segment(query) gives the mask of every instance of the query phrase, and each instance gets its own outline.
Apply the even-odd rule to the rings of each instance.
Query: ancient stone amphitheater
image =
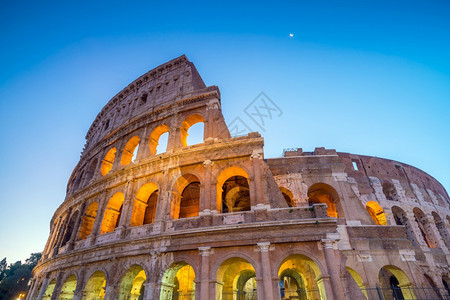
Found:
[[[329,299],[445,299],[449,298],[450,200],[443,186],[432,177],[419,169],[396,161],[317,148],[312,152],[303,152],[301,148],[284,151],[281,158],[264,158],[262,137],[256,132],[232,138],[221,112],[221,96],[217,86],[206,86],[192,62],[181,56],[154,69],[135,80],[110,100],[97,116],[86,136],[86,144],[80,160],[68,182],[66,199],[55,212],[50,224],[50,234],[41,260],[35,269],[27,299]],[[189,146],[190,126],[203,126],[203,141]]]

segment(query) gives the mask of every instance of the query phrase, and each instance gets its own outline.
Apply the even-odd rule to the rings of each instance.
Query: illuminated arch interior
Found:
[[[293,207],[295,206],[293,194],[290,190],[284,187],[280,187],[280,190],[286,202],[289,207]]]
[[[323,203],[327,204],[327,213],[329,217],[333,217],[337,218],[338,216],[336,205],[339,199],[338,195],[334,188],[329,185],[322,183],[318,183],[311,186],[308,191],[308,201],[311,203]]]
[[[62,286],[60,291],[59,298],[60,299],[62,300],[71,299],[74,297],[74,291],[76,290],[77,280],[75,275],[70,275],[66,280]]]
[[[367,292],[362,278],[361,277],[356,271],[349,267],[346,267],[349,272],[351,275],[353,279],[357,284],[365,296],[367,300],[368,298]]]
[[[245,259],[238,257],[234,257],[226,260],[220,265],[216,275],[217,281],[223,283],[216,286],[216,295],[224,299],[237,299],[238,295],[242,296],[244,293],[250,296],[256,297],[256,291],[257,287],[255,279],[256,275],[254,267]]]
[[[101,174],[104,176],[108,174],[112,169],[114,163],[116,152],[117,151],[115,147],[108,151],[103,160],[101,166]]]
[[[388,225],[384,211],[378,203],[374,201],[369,201],[366,205],[366,209],[376,225]]]
[[[194,217],[199,215],[200,189],[200,181],[197,176],[190,174],[185,174],[178,179],[174,185],[173,190],[171,205],[171,217],[174,219]]]
[[[118,227],[122,210],[122,205],[124,201],[124,194],[119,192],[110,198],[105,210],[103,220],[101,225],[100,234],[104,234],[105,233],[114,231],[115,228]]]
[[[379,281],[383,289],[383,293],[386,299],[417,299],[413,291],[411,283],[407,276],[402,270],[395,266],[391,265],[387,265],[380,269],[379,276]]]
[[[101,271],[97,271],[92,274],[88,280],[84,289],[83,298],[81,299],[86,300],[103,300],[105,295],[106,282],[106,278],[104,273]]]
[[[80,227],[78,237],[79,240],[86,239],[92,232],[92,231],[97,214],[98,207],[98,203],[96,202],[92,202],[88,207],[85,211],[85,212],[82,218]]]
[[[133,137],[129,139],[124,148],[122,153],[121,164],[122,165],[127,165],[134,161],[136,157],[139,144],[140,140],[138,136],[133,136]]]
[[[189,129],[195,124],[204,122],[204,117],[198,114],[194,114],[189,116],[182,122],[180,133],[181,133],[181,143],[182,147],[184,147],[188,146],[188,141],[187,141]],[[203,133],[202,135],[201,142],[203,142]]]
[[[216,189],[217,187],[217,208],[221,213],[245,211],[249,211],[251,208],[249,184],[248,175],[246,171],[239,167],[230,167],[221,172],[217,179]]]
[[[161,153],[166,151],[166,149],[159,149],[162,147],[158,147],[159,143],[164,144],[160,140],[162,135],[169,132],[169,128],[167,125],[163,124],[155,128],[150,135],[149,139],[149,143],[150,155],[154,155],[158,153]],[[165,141],[166,147],[167,145],[167,141]],[[168,139],[168,134],[167,137]]]
[[[64,246],[70,239],[72,235],[75,225],[76,222],[78,218],[79,212],[77,211],[74,213],[73,213],[67,225],[67,226],[63,239],[61,246]]]
[[[137,192],[136,197],[134,201],[131,219],[130,224],[132,226],[139,226],[152,223],[155,217],[157,200],[158,196],[158,186],[154,183],[147,183],[142,186]]]
[[[195,299],[195,274],[194,270],[191,265],[184,262],[178,262],[171,265],[165,272],[162,279],[161,284],[160,300],[185,299]]]
[[[56,285],[56,279],[54,279],[50,281],[50,282],[47,286],[42,299],[45,300],[50,300],[53,293],[54,289]]]
[[[144,294],[145,288],[144,284],[147,278],[145,272],[141,266],[135,265],[129,268],[127,272],[122,278],[120,282],[119,293],[119,300],[137,300],[141,299]]]
[[[283,260],[278,271],[278,276],[280,279],[280,286],[282,283],[286,294],[291,297],[298,297],[301,299],[326,299],[326,295],[322,277],[321,276],[320,268],[318,266],[313,260],[306,256],[298,254],[292,255]],[[286,286],[284,286],[287,282],[289,283],[286,291]],[[297,291],[293,289],[297,287]]]
[[[439,244],[435,236],[432,227],[431,229],[431,224],[428,220],[426,216],[423,212],[423,211],[416,207],[413,210],[414,215],[416,223],[418,226],[422,236],[424,240],[428,247],[433,248],[438,248]]]

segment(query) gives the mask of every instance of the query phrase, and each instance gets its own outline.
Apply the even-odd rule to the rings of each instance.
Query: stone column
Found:
[[[124,197],[125,197],[119,223],[119,228],[124,229],[129,226],[132,212],[135,193],[134,192],[134,180],[128,180],[127,182],[126,191]]]
[[[263,192],[261,176],[261,165],[260,160],[261,156],[259,153],[255,153],[250,156],[252,157],[251,158],[253,163],[253,174],[254,190],[249,192],[252,194],[252,192],[255,194],[256,202],[251,204],[254,206],[258,204],[266,204],[263,198]]]
[[[262,269],[262,273],[264,292],[265,299],[270,299],[274,296],[273,293],[272,284],[271,267],[270,258],[269,254],[270,242],[260,242],[262,243],[257,243],[258,250],[260,253],[260,257]]]
[[[81,207],[80,208],[78,217],[75,222],[71,236],[68,242],[68,247],[67,249],[68,251],[73,250],[76,239],[77,238],[79,229],[81,222],[85,209],[86,203],[82,203]]]
[[[340,281],[341,283],[340,272],[340,260],[336,256],[335,249],[337,249],[337,239],[322,239],[321,242],[324,252],[327,267],[330,278],[333,296],[333,300],[334,299],[338,300],[343,298],[343,293],[341,292]]]
[[[85,270],[83,268],[80,272],[78,278],[77,276],[77,281],[76,288],[74,292],[74,296],[72,300],[82,300],[83,296],[84,278],[85,274]]]
[[[205,168],[204,172],[203,193],[201,193],[200,206],[200,212],[209,213],[211,212],[211,201],[217,201],[211,197],[211,178],[212,168],[213,162],[210,160],[206,160],[203,164]]]
[[[143,134],[140,138],[139,148],[137,153],[136,156],[135,162],[138,162],[145,158],[149,156],[149,147],[148,143],[149,141],[149,137],[147,137],[148,131],[148,126],[144,128]]]
[[[38,295],[37,300],[42,300],[42,299],[47,288],[49,282],[49,278],[47,277],[45,277]]]
[[[199,247],[198,249],[202,257],[201,261],[200,292],[200,298],[198,299],[208,299],[209,289],[209,267],[210,269],[209,261],[209,257],[212,252],[211,247]]]
[[[108,198],[109,194],[108,193],[104,193],[103,199],[100,201],[97,210],[96,218],[95,218],[93,227],[91,233],[87,238],[87,245],[93,245],[97,236],[100,232],[100,229],[103,219],[107,203],[108,203]]]
[[[55,286],[53,292],[51,296],[51,300],[56,300],[58,299],[60,294],[60,290],[62,286],[62,280],[64,273],[65,272],[60,272],[57,276]]]
[[[117,299],[116,290],[115,292],[114,286],[110,285],[106,285],[105,289],[105,293],[104,298],[103,300],[113,300]]]

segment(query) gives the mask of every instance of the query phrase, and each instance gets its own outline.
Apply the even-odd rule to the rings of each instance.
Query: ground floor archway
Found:
[[[195,277],[196,279],[195,272],[191,265],[184,262],[178,262],[172,264],[165,272],[161,282],[160,300],[195,300]]]
[[[104,273],[101,271],[96,271],[91,275],[86,284],[84,290],[83,296],[82,300],[103,300],[105,295],[106,282],[106,278]]]
[[[218,269],[216,277],[217,281],[216,286],[216,299],[228,300],[249,299],[257,299],[257,286],[255,270],[251,263],[244,259],[239,257],[232,257],[223,262]]]
[[[132,265],[128,270],[122,278],[120,282],[119,291],[119,295],[118,300],[139,300],[143,299],[144,294],[145,290],[145,286],[144,284],[147,278],[144,270],[141,266],[137,265]]]
[[[403,300],[406,299],[416,299],[411,283],[407,275],[399,268],[391,265],[386,266],[382,267],[379,273],[379,281],[381,285],[384,296],[387,299]]]

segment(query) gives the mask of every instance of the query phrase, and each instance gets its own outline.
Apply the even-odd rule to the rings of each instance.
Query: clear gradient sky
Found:
[[[220,1],[197,2],[147,1],[82,1],[0,1],[0,259],[6,256],[9,263],[27,258],[31,252],[42,251],[48,236],[50,220],[55,210],[64,200],[67,181],[80,156],[86,132],[100,110],[116,93],[145,72],[182,54],[186,54],[195,64],[207,85],[218,85],[222,93],[223,112],[228,123],[242,114],[245,107],[263,90],[283,111],[282,117],[272,119],[265,128],[265,157],[279,157],[284,148],[302,147],[306,152],[320,146],[340,151],[384,157],[416,166],[433,176],[450,190],[450,32],[450,1],[280,1],[268,2]]]

